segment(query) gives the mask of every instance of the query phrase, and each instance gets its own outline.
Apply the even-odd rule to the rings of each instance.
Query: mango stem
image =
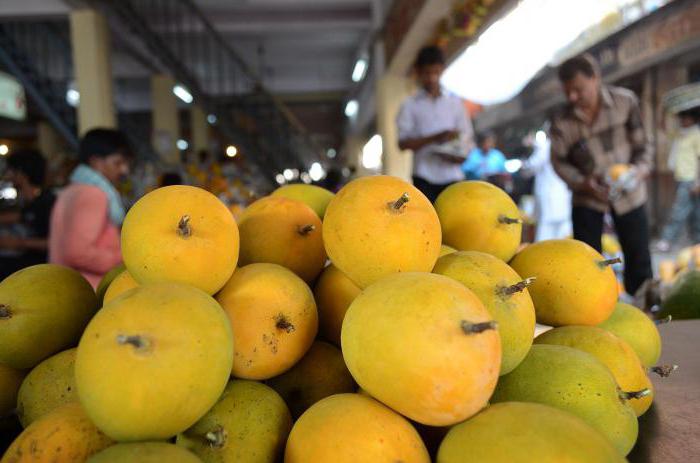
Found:
[[[151,346],[149,340],[142,336],[138,335],[125,335],[121,334],[117,336],[116,340],[118,344],[129,344],[133,346],[137,350],[142,351],[147,349]]]
[[[206,433],[205,437],[212,447],[219,448],[223,447],[225,445],[227,438],[227,434],[225,430],[221,426],[217,426],[211,431]]]
[[[390,208],[397,211],[401,209],[407,202],[409,202],[410,198],[407,192],[404,192],[401,196],[400,198],[393,202],[389,202],[388,204]]]
[[[499,287],[497,290],[497,294],[504,296],[510,296],[514,294],[519,293],[523,291],[530,286],[536,281],[536,277],[530,277],[515,284],[510,286],[504,287]]]
[[[656,320],[653,322],[657,325],[660,325],[668,323],[672,321],[672,315],[669,315],[661,319]]]
[[[178,235],[182,237],[186,238],[192,235],[192,228],[190,222],[190,215],[185,215],[181,217],[178,223],[177,230]]]
[[[623,263],[620,257],[619,256],[614,258],[601,261],[598,261],[598,263],[599,267],[604,268],[611,265]]]
[[[4,319],[8,319],[12,318],[12,313],[10,309],[10,306],[4,304],[0,304],[0,320]]]
[[[508,224],[506,225],[517,224],[522,224],[523,220],[520,218],[513,218],[506,216],[502,214],[498,218],[498,222],[502,224]]]
[[[305,236],[307,235],[316,229],[315,225],[311,224],[306,224],[308,225],[299,226],[297,231],[300,235]]]
[[[295,326],[289,321],[285,315],[280,313],[276,318],[276,323],[275,325],[278,329],[286,331],[288,333],[295,331]]]
[[[624,391],[620,391],[620,398],[624,400],[640,399],[649,395],[652,393],[651,389],[647,388],[637,391],[629,391],[631,392]]]
[[[675,365],[660,365],[649,368],[649,372],[655,373],[664,378],[668,377],[675,371],[680,367],[674,364]]]
[[[478,323],[472,323],[462,319],[461,327],[465,334],[478,334],[488,330],[493,330],[497,329],[497,322],[494,320]]]

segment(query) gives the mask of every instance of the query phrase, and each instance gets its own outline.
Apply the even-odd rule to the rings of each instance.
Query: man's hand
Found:
[[[438,133],[434,135],[435,141],[435,142],[439,143],[443,143],[448,142],[455,139],[459,137],[459,132],[457,131],[451,130],[447,130]]]
[[[579,192],[603,202],[609,202],[609,187],[606,186],[600,183],[595,177],[589,176],[584,181],[581,185],[578,190]]]

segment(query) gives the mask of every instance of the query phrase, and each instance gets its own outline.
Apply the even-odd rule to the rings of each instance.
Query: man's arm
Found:
[[[437,143],[442,143],[450,140],[454,138],[459,134],[455,131],[445,131],[422,137],[415,136],[416,130],[414,119],[410,111],[410,106],[404,103],[401,108],[397,117],[397,122],[399,142],[398,142],[400,150],[411,150],[415,151],[427,145]]]

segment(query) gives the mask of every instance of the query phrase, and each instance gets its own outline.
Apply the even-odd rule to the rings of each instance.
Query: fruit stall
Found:
[[[688,462],[700,455],[699,333],[699,314],[698,271],[689,267],[673,282],[657,316],[620,301],[615,269],[620,259],[603,256],[584,243],[570,239],[521,244],[523,220],[516,204],[498,187],[479,181],[458,182],[445,190],[433,204],[411,184],[389,175],[354,179],[335,194],[310,186],[286,187],[251,204],[235,218],[230,209],[213,194],[193,186],[168,186],[148,192],[128,212],[120,234],[124,264],[107,273],[96,290],[75,270],[46,263],[21,270],[0,282],[0,435],[5,448],[1,463],[38,462],[358,462],[451,463],[474,462]]]

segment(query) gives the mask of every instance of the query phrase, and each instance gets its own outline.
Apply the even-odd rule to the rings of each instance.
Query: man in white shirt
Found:
[[[421,87],[417,93],[406,100],[401,107],[397,120],[399,136],[399,147],[403,150],[409,149],[414,151],[413,183],[420,190],[432,201],[449,185],[464,178],[461,166],[473,144],[473,128],[462,101],[456,96],[445,91],[440,85],[440,78],[444,69],[444,57],[439,47],[424,47],[419,53],[415,65],[416,73]]]

